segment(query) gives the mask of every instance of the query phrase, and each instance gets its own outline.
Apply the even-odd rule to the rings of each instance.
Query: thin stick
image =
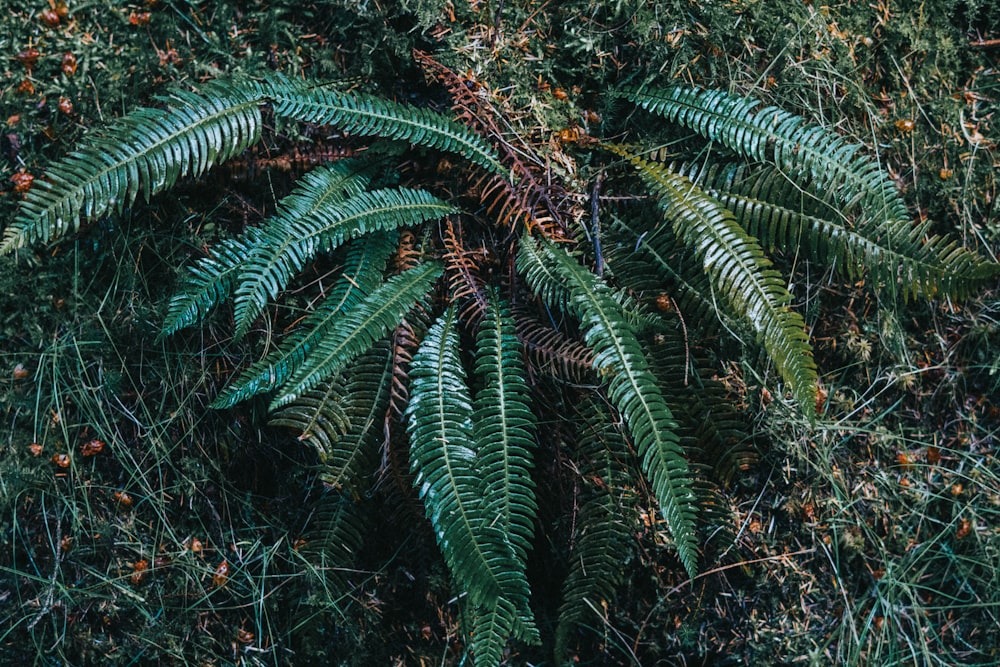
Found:
[[[593,184],[591,192],[591,221],[596,267],[596,273],[599,277],[603,275],[603,257],[601,248],[599,218],[599,194],[603,178],[603,174],[598,174]]]
[[[993,39],[982,39],[970,42],[969,46],[973,48],[984,48],[984,49],[1000,47],[1000,38],[995,38]]]

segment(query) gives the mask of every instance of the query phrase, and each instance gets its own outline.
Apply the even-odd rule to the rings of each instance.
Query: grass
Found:
[[[411,500],[387,481],[375,496],[344,504],[323,489],[315,455],[281,430],[261,428],[253,410],[219,413],[205,407],[234,370],[261,351],[261,338],[236,345],[214,329],[161,342],[155,336],[170,281],[163,278],[203,243],[267,211],[283,177],[275,172],[264,188],[229,186],[210,208],[200,205],[218,186],[192,184],[174,200],[154,202],[112,222],[124,236],[91,229],[70,242],[0,263],[0,399],[5,419],[0,450],[0,662],[34,664],[304,665],[309,664],[459,664],[458,607],[432,554],[433,540]],[[1000,17],[988,3],[945,1],[829,5],[737,2],[696,8],[688,3],[508,2],[498,15],[481,3],[416,1],[400,3],[209,3],[80,3],[54,28],[43,23],[39,7],[17,7],[0,18],[0,49],[4,53],[0,219],[9,219],[17,204],[12,175],[37,173],[88,129],[175,82],[270,67],[320,76],[364,76],[400,97],[428,93],[408,59],[411,46],[438,48],[443,62],[479,77],[509,111],[517,133],[547,145],[554,168],[582,179],[587,166],[552,138],[568,127],[602,123],[615,112],[599,104],[601,89],[626,80],[679,77],[775,99],[876,148],[916,212],[995,258],[1000,245],[997,172],[998,51],[969,44],[1000,37]],[[718,369],[754,424],[763,459],[729,489],[736,539],[693,581],[683,576],[653,509],[622,560],[628,573],[613,606],[596,610],[579,642],[580,665],[700,664],[1000,665],[1000,467],[995,454],[1000,427],[1000,296],[995,288],[966,303],[899,304],[874,300],[866,286],[831,288],[828,275],[785,257],[816,344],[827,397],[825,417],[812,429],[763,391],[770,378],[754,376],[750,363]],[[359,526],[368,538],[354,568],[343,569],[336,545],[324,543],[322,527],[335,520]],[[550,658],[514,648],[509,664],[543,664]],[[532,565],[538,579],[561,575],[544,556]],[[15,55],[33,46],[42,53],[31,71]],[[71,75],[62,69],[65,52],[79,63]],[[99,454],[82,455],[93,439],[105,442]],[[559,470],[546,470],[553,485],[566,480]],[[554,610],[559,601],[540,598],[539,608]],[[15,92],[28,79],[35,92]]]
[[[192,341],[178,349],[156,343],[148,289],[121,280],[116,265],[141,263],[141,253],[155,253],[148,232],[128,237],[111,250],[105,271],[86,286],[79,269],[72,275],[82,294],[79,319],[73,318],[35,354],[17,354],[18,363],[32,370],[32,376],[12,381],[12,398],[25,415],[11,431],[4,455],[3,504],[12,513],[5,533],[3,579],[10,598],[4,609],[2,646],[24,656],[46,656],[45,662],[77,663],[80,657],[196,663],[207,656],[244,655],[246,664],[282,664],[292,629],[287,620],[305,614],[327,616],[348,603],[342,590],[330,595],[322,588],[327,578],[313,559],[305,557],[294,540],[309,527],[310,460],[293,448],[278,448],[276,437],[208,410],[206,389],[224,358],[203,341]],[[88,442],[103,441],[101,451],[88,456]],[[316,596],[312,609],[302,603],[309,592]]]

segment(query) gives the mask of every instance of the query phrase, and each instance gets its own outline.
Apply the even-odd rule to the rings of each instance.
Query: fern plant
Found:
[[[724,532],[728,521],[721,487],[754,457],[745,428],[691,342],[693,330],[746,331],[769,358],[794,401],[810,420],[816,419],[816,370],[804,320],[765,250],[795,250],[905,296],[965,296],[998,272],[996,266],[912,223],[898,192],[863,148],[801,118],[729,93],[683,88],[620,91],[618,96],[721,147],[718,158],[666,163],[651,148],[591,141],[581,145],[630,188],[621,161],[630,164],[661,209],[652,219],[641,210],[602,211],[595,196],[589,221],[569,190],[546,172],[531,143],[508,136],[486,93],[420,53],[416,57],[452,95],[455,117],[356,93],[275,77],[219,81],[172,93],[93,134],[31,189],[3,237],[2,252],[48,242],[173,187],[182,178],[196,178],[259,141],[267,113],[288,121],[328,125],[371,142],[367,151],[316,168],[302,177],[262,226],[248,226],[191,263],[165,312],[163,336],[203,322],[218,305],[232,301],[233,335],[241,338],[321,255],[335,258],[341,269],[310,313],[261,359],[249,364],[214,400],[220,410],[266,395],[272,424],[293,429],[316,450],[335,498],[329,502],[325,556],[346,567],[364,534],[350,507],[370,486],[379,458],[396,479],[409,476],[452,578],[476,665],[500,664],[509,639],[538,644],[543,638],[533,614],[527,565],[537,539],[537,453],[560,450],[573,459],[586,488],[577,521],[554,645],[559,662],[571,655],[577,630],[614,593],[620,553],[630,542],[629,518],[645,476],[672,539],[680,567],[694,577],[707,532]],[[466,164],[448,175],[409,177],[398,165],[445,151]],[[540,429],[577,409],[573,428]]]

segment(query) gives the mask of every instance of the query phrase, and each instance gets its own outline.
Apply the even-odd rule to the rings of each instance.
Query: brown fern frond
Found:
[[[390,428],[401,421],[408,400],[409,364],[417,348],[426,327],[427,314],[419,301],[416,308],[400,322],[392,335],[392,381],[389,400],[385,418],[386,442],[388,442]],[[401,273],[414,268],[422,262],[423,258],[416,236],[409,230],[402,230],[399,235],[397,251],[390,260],[392,272]]]
[[[393,269],[395,273],[401,273],[415,267],[420,264],[422,257],[421,252],[417,245],[417,240],[415,235],[410,230],[402,230],[399,235],[399,241],[398,248],[391,261]]]
[[[437,82],[445,86],[452,100],[452,107],[460,121],[479,133],[492,139],[502,134],[493,114],[483,113],[491,106],[484,94],[485,90],[470,74],[464,77],[459,75],[435,60],[429,54],[415,49],[412,55],[424,70],[428,80]]]
[[[413,355],[420,344],[422,327],[416,326],[408,319],[404,318],[394,332],[392,342],[392,381],[386,417],[387,422],[398,423],[402,418],[409,399],[409,377],[408,372]]]
[[[386,439],[388,443],[390,424],[400,422],[409,398],[408,391],[409,378],[408,373],[409,364],[419,344],[425,325],[426,314],[418,303],[417,310],[402,320],[393,333],[392,342],[392,383],[386,417]],[[390,262],[395,273],[401,273],[417,266],[421,263],[422,255],[418,245],[416,236],[409,230],[403,230],[399,236],[398,249]]]
[[[446,251],[444,256],[445,272],[453,298],[457,302],[461,304],[460,314],[463,321],[476,325],[481,321],[488,303],[485,280],[481,277],[481,266],[486,259],[485,250],[470,250],[465,247],[461,235],[461,226],[456,233],[456,227],[451,219],[446,219],[442,234],[442,238]]]
[[[293,177],[298,177],[316,166],[333,161],[357,156],[367,149],[364,145],[351,146],[340,143],[334,144],[320,142],[312,145],[295,146],[287,150],[273,152],[256,146],[246,151],[240,157],[222,164],[213,171],[211,178],[219,178],[229,182],[254,182],[260,174],[266,171],[273,171],[287,174]]]
[[[529,371],[533,373],[539,372],[556,376],[564,380],[577,383],[585,383],[594,380],[593,354],[590,349],[579,341],[543,323],[522,308],[517,308],[514,313],[516,333],[524,347],[529,364]]]
[[[488,212],[508,228],[514,228],[522,225],[532,230],[537,229],[550,240],[559,241],[566,240],[566,215],[557,202],[567,202],[562,189],[551,182],[549,169],[534,147],[526,142],[522,133],[505,132],[499,121],[503,116],[491,102],[487,90],[470,75],[460,76],[423,52],[414,51],[414,57],[432,79],[437,81],[447,89],[452,100],[452,108],[459,120],[489,140],[501,156],[501,161],[510,171],[510,178],[499,176],[489,176],[477,184],[479,197]],[[508,136],[513,136],[518,145],[511,143]]]
[[[391,364],[392,372],[388,403],[383,424],[384,438],[381,449],[381,462],[376,476],[380,486],[387,481],[402,495],[406,496],[412,487],[412,480],[409,475],[408,456],[405,433],[402,428],[403,419],[409,400],[409,370],[412,359],[418,348],[426,328],[426,314],[422,312],[411,318],[404,318],[393,334],[391,348]]]
[[[525,186],[525,181],[519,181],[516,185],[504,178],[492,175],[481,184],[478,190],[481,201],[486,208],[487,213],[499,221],[505,226],[512,229],[522,225],[530,231],[538,230],[550,240],[558,241],[567,240],[563,225],[548,210],[549,199],[539,187]]]

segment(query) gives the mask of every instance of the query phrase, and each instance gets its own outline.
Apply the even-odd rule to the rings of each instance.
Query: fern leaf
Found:
[[[306,543],[299,550],[301,556],[317,566],[314,570],[329,588],[338,593],[348,589],[342,573],[354,566],[366,531],[365,524],[357,503],[351,501],[339,492],[331,490],[322,493],[312,509],[311,520],[303,537]]]
[[[610,417],[593,401],[587,399],[578,412],[578,449],[575,457],[583,486],[579,502],[573,548],[570,554],[569,572],[564,582],[555,643],[555,661],[561,665],[567,656],[571,632],[610,602],[623,573],[622,563],[631,542],[631,522],[627,519],[634,511],[622,490],[632,484],[632,471],[626,463],[628,450],[619,430],[614,427]]]
[[[444,271],[439,262],[428,262],[391,278],[367,295],[359,304],[343,313],[330,330],[306,357],[301,366],[289,379],[281,395],[272,402],[271,409],[286,405],[327,378],[338,372],[354,359],[369,349],[373,343],[393,330],[415,303],[427,293],[433,283]]]
[[[369,182],[368,176],[361,171],[355,160],[345,160],[316,168],[297,181],[294,190],[279,202],[277,213],[266,221],[263,227],[266,237],[253,248],[251,254],[246,258],[234,299],[234,317],[237,337],[243,336],[266,304],[268,297],[275,298],[315,252],[315,240],[304,242],[288,234],[289,229],[309,225],[311,221],[321,218],[326,210],[334,210],[348,198],[363,193]],[[294,261],[284,261],[288,255],[293,255]]]
[[[721,91],[682,87],[661,90],[626,90],[622,94],[645,109],[695,131],[713,141],[717,141],[744,157],[775,165],[784,172],[806,175],[819,191],[830,192],[840,207],[859,205],[876,220],[906,220],[908,216],[905,204],[894,185],[875,162],[861,154],[862,146],[849,143],[840,135],[776,107],[757,108],[760,102]]]
[[[429,330],[411,364],[411,400],[408,409],[408,430],[411,442],[411,467],[428,518],[433,526],[440,549],[460,591],[467,592],[471,608],[476,612],[512,607],[520,618],[509,624],[514,629],[530,620],[529,593],[527,579],[506,533],[497,525],[483,496],[482,483],[478,473],[477,447],[473,437],[473,406],[458,353],[459,340],[455,310],[452,306]],[[507,637],[474,637],[479,646],[490,646],[505,642]],[[501,618],[493,617],[488,626],[498,630]]]
[[[533,535],[533,523],[537,508],[531,475],[535,420],[528,403],[529,394],[524,363],[521,357],[521,346],[515,332],[515,326],[507,307],[491,295],[477,339],[476,374],[484,386],[475,396],[473,422],[486,510],[509,537],[522,570],[525,566]]]
[[[145,199],[170,187],[182,176],[200,176],[212,166],[237,154],[259,139],[262,121],[260,108],[264,89],[251,82],[215,82],[202,87],[198,93],[179,91],[164,99],[167,107],[138,109],[121,118],[102,133],[89,136],[81,148],[50,167],[44,179],[37,181],[27,194],[14,221],[5,232],[0,254],[8,253],[29,243],[46,242],[78,229],[82,218],[89,222],[110,211],[119,211],[132,204],[141,191]]]
[[[278,293],[305,265],[319,251],[331,251],[346,241],[376,231],[385,231],[418,224],[426,220],[438,218],[456,212],[453,207],[424,191],[401,188],[365,192],[345,200],[340,206],[317,209],[310,218],[293,220],[282,229],[283,235],[279,238],[272,232],[273,242],[263,246],[245,265],[239,279],[242,284],[256,286],[243,288],[243,294],[247,294],[258,285],[267,294]],[[237,334],[249,327],[248,314],[240,318]]]
[[[329,380],[316,389],[306,392],[296,400],[271,414],[268,421],[269,425],[288,428],[298,432],[298,440],[309,443],[317,452],[322,463],[326,464],[327,460],[337,457],[336,444],[350,429],[351,421],[346,408],[346,403],[349,396],[343,382],[344,378],[340,375]],[[344,458],[350,458],[349,454]]]
[[[481,607],[472,610],[471,637],[471,650],[475,666],[482,667],[498,666],[502,664],[508,638],[514,634],[517,621],[517,610],[513,603],[502,597],[497,599],[493,606],[486,608]]]
[[[444,216],[455,211],[453,207],[424,191],[401,188],[361,192],[338,202],[339,182],[330,190],[324,176],[299,188],[294,202],[269,221],[267,242],[258,245],[241,272],[235,298],[236,333],[238,337],[245,334],[270,297],[275,298],[318,252],[333,250],[345,241],[376,231],[387,231]]]
[[[672,222],[676,234],[698,257],[716,292],[754,331],[784,380],[788,383],[797,402],[810,420],[815,418],[815,395],[818,376],[802,317],[787,305],[791,298],[780,275],[772,269],[759,244],[740,227],[730,212],[684,177],[664,167],[627,153],[619,147],[609,146],[609,150],[629,159],[659,199],[666,218]],[[657,241],[655,235],[642,241],[655,247]]]
[[[346,310],[355,306],[379,284],[388,259],[394,250],[395,234],[372,234],[365,238],[350,242],[342,276],[327,293],[326,297],[313,313],[304,320],[300,328],[280,344],[278,348],[243,372],[238,380],[231,382],[212,403],[213,408],[226,408],[264,392],[272,391],[286,382],[301,366],[306,356],[324,337]]]
[[[585,341],[595,352],[594,366],[607,377],[609,398],[622,415],[638,450],[644,472],[648,476],[672,535],[681,561],[692,577],[696,573],[697,553],[694,519],[696,511],[684,456],[675,432],[676,425],[645,359],[639,342],[608,287],[596,276],[583,267],[565,251],[546,243],[539,247],[526,235],[522,240],[518,264],[534,292],[544,288],[536,282],[539,264],[544,264],[556,275],[570,294],[570,306],[580,318]]]
[[[167,336],[203,320],[212,309],[228,297],[243,263],[257,245],[263,242],[264,234],[260,228],[248,227],[240,237],[224,240],[216,245],[209,256],[200,259],[188,269],[181,290],[172,296],[161,328],[160,337]]]
[[[404,141],[431,148],[455,153],[493,172],[503,174],[504,170],[490,145],[473,131],[447,117],[432,111],[395,103],[377,97],[354,92],[348,93],[326,88],[311,87],[283,78],[273,78],[267,85],[268,94],[273,102],[276,115],[304,122],[335,126],[344,131],[361,136],[376,136]]]
[[[378,449],[377,444],[382,435],[382,420],[388,401],[392,370],[389,344],[382,342],[353,364],[349,375],[341,381],[327,383],[326,387],[310,391],[272,415],[270,424],[294,428],[301,433],[299,439],[314,447],[319,454],[323,469],[320,476],[325,483],[339,489],[346,489],[356,498],[363,493],[367,485],[361,483],[362,472],[373,470]]]
[[[839,212],[825,203],[812,184],[794,181],[774,167],[729,165],[721,168],[713,165],[706,167],[683,166],[678,169],[693,181],[703,183],[703,188],[733,212],[740,224],[764,246],[804,249],[819,262],[834,262],[853,280],[868,272],[876,283],[901,286],[905,299],[922,294],[929,297],[940,292],[961,299],[998,272],[997,266],[941,237],[928,234],[928,224],[914,225],[907,219],[874,220],[862,210]]]
[[[525,270],[533,274],[528,280],[539,297],[547,306],[564,310],[572,310],[572,294],[554,266],[550,266],[543,263],[530,262],[523,265]],[[633,298],[623,290],[613,289],[606,284],[607,292],[616,303],[618,312],[624,317],[630,327],[639,330],[658,327],[658,320]]]

